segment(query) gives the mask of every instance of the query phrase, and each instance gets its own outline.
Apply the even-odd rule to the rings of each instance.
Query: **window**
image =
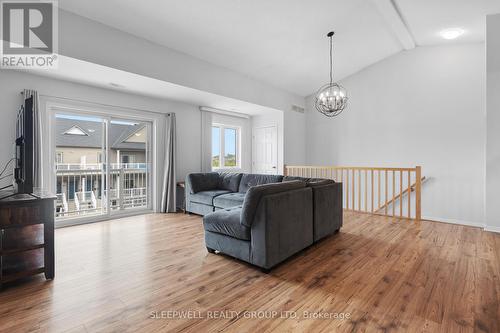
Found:
[[[224,167],[237,167],[236,151],[237,139],[237,130],[233,128],[225,128],[224,131]]]
[[[64,157],[63,152],[56,152],[56,164],[63,164],[64,162]]]
[[[221,158],[220,151],[221,146],[220,133],[220,127],[214,127],[216,126],[212,127],[212,168],[220,168],[221,164],[220,162]]]
[[[152,209],[151,169],[149,165],[150,152],[154,145],[150,145],[154,123],[149,121],[139,122],[108,116],[90,116],[83,112],[71,114],[64,114],[53,112],[50,121],[54,128],[73,129],[69,131],[55,131],[51,149],[54,151],[53,158],[57,164],[52,173],[49,185],[57,195],[56,223],[73,224],[69,219],[78,218],[89,220],[102,217],[108,217],[137,209]],[[132,136],[143,138],[132,142],[124,143],[123,138]],[[139,170],[133,163],[140,160],[142,165]],[[159,116],[152,121],[161,121],[164,119]],[[85,129],[88,136],[81,135]],[[127,150],[121,150],[122,147],[131,147]],[[63,161],[68,165],[60,166]],[[53,163],[46,163],[51,168]],[[139,128],[141,135],[137,135]]]
[[[135,157],[136,156],[132,155],[126,154],[128,155],[122,155],[121,158],[121,163],[125,164],[134,163],[135,163]]]
[[[212,128],[212,169],[223,169],[240,168],[239,144],[240,140],[240,129],[236,127],[227,126],[219,124],[215,124]]]

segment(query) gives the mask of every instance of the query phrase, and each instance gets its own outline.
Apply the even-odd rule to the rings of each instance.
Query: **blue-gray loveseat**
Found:
[[[186,211],[204,216],[205,242],[209,252],[218,251],[240,259],[260,267],[264,270],[268,270],[289,257],[321,239],[338,231],[342,225],[342,184],[326,179],[315,179],[296,177],[286,177],[278,175],[212,173],[191,173],[186,178]]]

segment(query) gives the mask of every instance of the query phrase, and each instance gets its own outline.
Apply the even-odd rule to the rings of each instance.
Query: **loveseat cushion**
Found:
[[[283,177],[283,182],[300,180],[306,182],[307,186],[311,187],[318,186],[322,186],[331,184],[335,183],[335,181],[330,179],[316,178],[310,178],[294,176],[287,176]]]
[[[191,193],[195,193],[203,191],[216,190],[219,184],[219,174],[215,172],[208,173],[192,173],[187,176],[187,181],[190,183]]]
[[[283,176],[281,175],[254,174],[253,174],[243,174],[240,183],[238,192],[244,193],[247,192],[250,187],[260,185],[272,183],[278,183],[282,182]]]
[[[250,240],[251,232],[249,227],[245,226],[240,223],[241,207],[232,207],[234,208],[220,210],[206,215],[203,217],[203,221],[204,229],[208,231],[229,236],[235,238],[243,240]]]
[[[256,211],[262,197],[266,195],[278,193],[302,188],[306,187],[306,183],[302,181],[287,181],[289,182],[277,183],[273,183],[254,186],[250,187],[245,197],[242,208],[241,213],[241,222],[244,226],[251,227],[255,216]]]
[[[203,191],[192,194],[191,193],[190,199],[191,201],[196,203],[200,203],[213,206],[214,202],[213,203],[214,198],[220,195],[222,195],[230,192],[226,190],[212,190],[208,191]]]
[[[242,174],[240,173],[221,173],[220,172],[219,177],[218,189],[227,190],[233,192],[238,192],[239,187],[242,176]]]
[[[220,195],[214,198],[214,206],[218,208],[228,208],[242,205],[245,197],[245,193],[241,193],[237,192],[235,193],[229,193]]]

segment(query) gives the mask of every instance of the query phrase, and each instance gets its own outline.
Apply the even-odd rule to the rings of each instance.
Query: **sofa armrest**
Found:
[[[186,193],[196,193],[202,191],[214,190],[217,189],[219,182],[219,174],[214,172],[208,173],[191,173],[186,176],[185,185],[186,189]]]
[[[263,196],[257,208],[256,214],[251,229],[251,250],[250,259],[251,263],[261,267],[269,269],[292,255],[309,246],[313,243],[312,198],[312,192],[311,188],[302,188]]]

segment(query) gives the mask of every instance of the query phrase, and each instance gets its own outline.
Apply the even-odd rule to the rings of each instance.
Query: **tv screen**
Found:
[[[33,191],[33,160],[34,144],[33,121],[33,97],[25,99],[24,106],[18,114],[16,130],[16,167],[14,173],[15,180],[17,188],[16,192],[20,194],[31,194]]]

